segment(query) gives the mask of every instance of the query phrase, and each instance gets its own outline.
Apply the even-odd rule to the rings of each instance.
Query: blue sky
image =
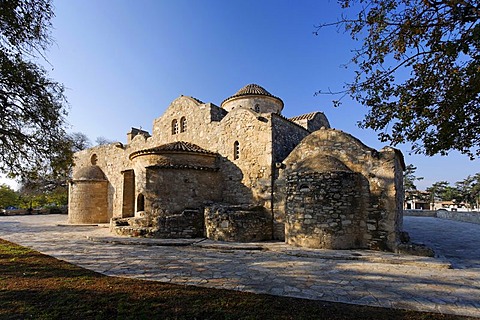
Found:
[[[93,142],[99,136],[124,142],[131,127],[140,127],[151,132],[153,120],[162,115],[171,101],[182,94],[220,105],[221,101],[249,83],[257,83],[285,102],[284,116],[288,117],[319,110],[325,113],[333,127],[351,133],[369,146],[379,149],[385,145],[378,140],[375,132],[356,127],[367,109],[346,98],[340,108],[334,108],[331,102],[332,96],[313,96],[317,90],[338,90],[353,77],[353,67],[345,68],[341,65],[348,62],[356,45],[347,34],[337,32],[335,28],[324,29],[316,36],[312,33],[318,23],[335,21],[342,12],[336,1],[290,0],[98,0],[54,0],[55,12],[53,36],[55,43],[47,53],[51,77],[65,85],[69,104],[69,131],[85,133]],[[453,183],[479,171],[478,160],[473,162],[466,157],[453,152],[447,157],[429,157],[408,154],[409,146],[396,146],[404,152],[406,162],[418,166],[417,175],[426,178],[417,184],[423,188],[436,181],[445,180]]]

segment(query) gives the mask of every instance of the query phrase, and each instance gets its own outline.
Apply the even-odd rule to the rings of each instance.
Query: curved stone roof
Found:
[[[81,168],[73,175],[73,180],[95,181],[105,181],[107,180],[105,175],[101,169],[101,168],[95,165],[91,165],[93,166],[89,166]]]
[[[187,152],[188,153],[192,153],[210,155],[215,155],[216,153],[206,150],[202,148],[197,145],[187,142],[183,141],[178,141],[159,146],[153,148],[140,150],[132,153],[129,157],[131,159],[138,156],[146,154],[152,154],[167,153],[176,152],[183,153]]]
[[[252,96],[265,96],[273,98],[279,100],[283,107],[283,102],[280,98],[273,95],[267,91],[267,90],[260,86],[256,84],[248,84],[239,90],[233,95],[224,100],[221,104],[222,105],[228,101],[239,97]]]
[[[327,155],[313,155],[305,158],[299,161],[295,164],[298,171],[301,172],[309,171],[310,172],[335,172],[342,171],[351,172],[351,170],[340,160],[334,157]]]

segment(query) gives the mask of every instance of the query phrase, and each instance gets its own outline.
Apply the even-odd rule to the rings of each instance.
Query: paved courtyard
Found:
[[[424,243],[435,249],[439,257],[434,259],[357,250],[332,251],[294,248],[278,242],[247,244],[217,243],[203,239],[185,240],[163,240],[124,238],[112,236],[105,227],[91,226],[65,226],[67,217],[63,215],[35,215],[31,216],[0,216],[0,238],[26,246],[52,256],[107,275],[153,280],[172,283],[238,290],[259,293],[386,307],[400,308],[480,317],[480,225],[421,217],[405,217],[404,226],[414,242]]]

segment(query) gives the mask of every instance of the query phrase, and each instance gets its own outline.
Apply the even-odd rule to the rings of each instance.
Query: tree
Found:
[[[416,188],[415,182],[418,181],[423,180],[423,177],[418,177],[414,174],[417,168],[412,164],[407,165],[403,174],[403,178],[405,197],[405,201],[414,201],[414,202],[418,200],[423,201],[428,200],[424,192],[418,191],[417,186]],[[415,207],[412,209],[416,209]]]
[[[24,176],[36,168],[42,168],[49,164],[53,159],[66,150],[65,142],[66,136],[64,129],[66,110],[66,101],[62,85],[48,78],[46,70],[34,61],[44,57],[44,52],[51,43],[50,31],[51,25],[51,20],[54,15],[50,0],[2,0],[0,14],[0,170],[12,177]]]
[[[51,155],[50,160],[44,167],[36,167],[22,175],[19,192],[21,208],[29,209],[51,205],[60,206],[68,204],[68,180],[70,179],[73,165],[73,154],[78,151],[85,149],[92,145],[84,133],[75,132],[65,136],[62,150]]]
[[[20,182],[21,186],[20,192],[24,196],[29,195],[66,193],[68,188],[68,181],[71,177],[72,168],[74,164],[73,161],[73,153],[86,149],[92,145],[85,134],[79,132],[75,132],[64,137],[62,151],[51,154],[48,164],[42,167],[36,167],[29,171],[24,173]]]
[[[9,206],[17,206],[19,202],[19,198],[17,193],[7,185],[1,183],[0,188],[0,208],[5,208]]]
[[[407,165],[403,174],[404,188],[405,192],[412,192],[417,191],[417,188],[414,181],[418,181],[423,180],[423,177],[417,177],[415,176],[415,172],[417,168],[412,164],[408,164],[410,165]]]
[[[466,179],[456,182],[455,185],[459,195],[458,200],[467,204],[469,208],[476,207],[478,208],[478,204],[480,200],[479,198],[480,194],[480,173],[475,174],[477,175],[471,176],[469,175]]]
[[[478,211],[480,211],[480,173],[476,173],[473,177],[472,195],[473,195],[475,206]]]
[[[443,201],[446,200],[444,194],[445,196],[446,191],[450,184],[446,181],[439,181],[441,182],[436,182],[430,187],[426,188],[426,192],[430,193],[431,201],[433,204],[437,200]]]
[[[326,26],[337,26],[349,33],[355,40],[362,39],[362,44],[355,52],[351,62],[358,67],[354,80],[346,85],[343,92],[370,109],[364,119],[358,124],[362,127],[377,130],[381,141],[389,141],[394,145],[411,141],[413,152],[429,155],[440,154],[445,155],[451,150],[457,150],[473,158],[480,156],[480,7],[479,0],[338,0],[346,13],[337,22],[320,25],[317,30]],[[351,11],[358,11],[352,16],[347,15]]]
[[[98,137],[97,137],[95,141],[96,145],[105,145],[113,143],[115,141],[113,141],[102,136]]]

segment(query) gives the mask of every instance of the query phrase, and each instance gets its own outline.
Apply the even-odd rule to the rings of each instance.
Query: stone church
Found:
[[[173,101],[162,116],[154,120],[152,133],[134,128],[127,134],[127,142],[98,146],[76,153],[72,179],[70,183],[69,224],[110,223],[111,231],[120,235],[166,238],[186,238],[205,237],[213,240],[247,242],[270,240],[283,240],[289,244],[314,248],[342,249],[361,248],[394,251],[398,245],[402,226],[402,208],[403,198],[402,175],[405,166],[402,154],[394,148],[386,147],[377,152],[349,134],[331,128],[328,120],[322,112],[314,112],[290,118],[282,117],[283,101],[257,84],[249,84],[222,102],[219,106],[186,96],[181,96]]]

